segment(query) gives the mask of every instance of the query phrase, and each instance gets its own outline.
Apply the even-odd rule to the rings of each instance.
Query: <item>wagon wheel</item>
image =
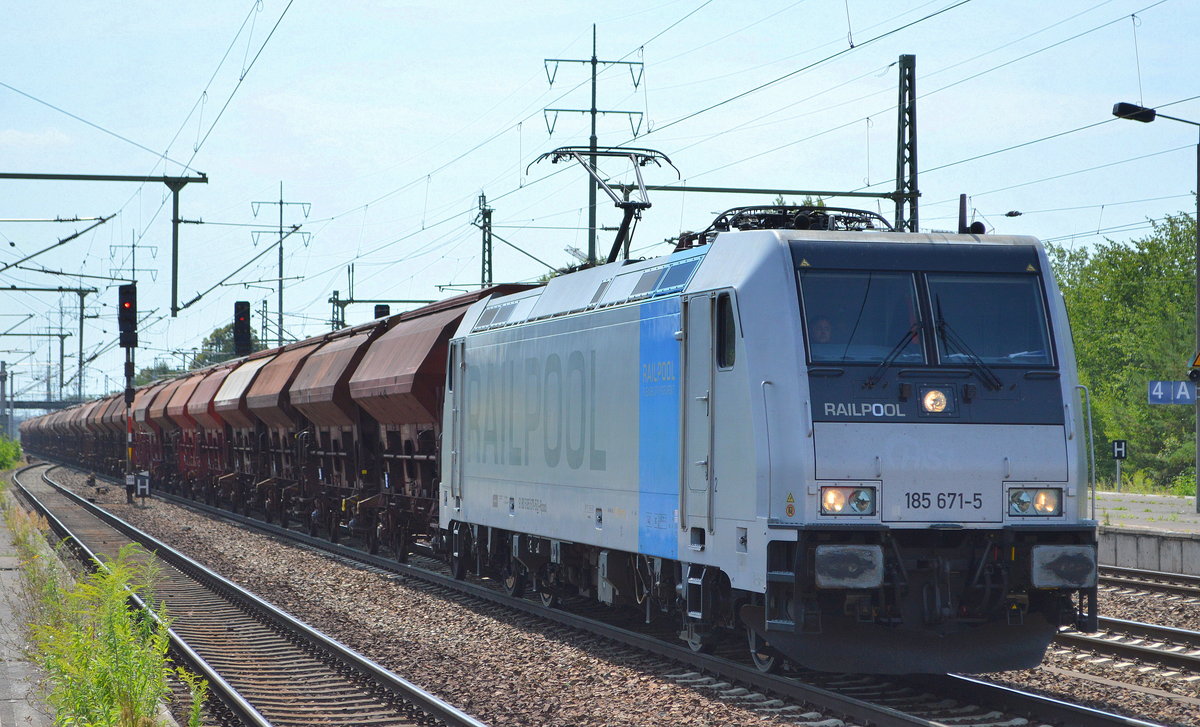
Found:
[[[778,673],[782,666],[783,660],[764,638],[758,635],[754,629],[746,628],[750,656],[757,670],[763,673]]]
[[[376,514],[372,513],[369,518],[366,528],[367,545],[368,553],[374,555],[379,554],[381,539],[380,534],[384,524]]]
[[[319,503],[314,503],[313,508],[308,517],[308,526],[307,528],[309,536],[316,537],[319,535],[320,524],[319,511],[320,506]]]
[[[393,544],[392,548],[397,561],[403,563],[407,563],[409,558],[409,553],[411,533],[411,529],[406,519],[402,519],[394,526],[392,540]]]
[[[263,502],[264,519],[266,523],[273,523],[275,514],[274,509],[275,499],[270,493],[264,497]]]
[[[331,507],[327,514],[327,527],[329,535],[329,539],[331,543],[337,543],[340,536],[340,518],[336,508]]]
[[[287,503],[287,497],[281,492],[274,502],[277,509],[278,521],[280,526],[286,529],[288,527],[290,518]]]

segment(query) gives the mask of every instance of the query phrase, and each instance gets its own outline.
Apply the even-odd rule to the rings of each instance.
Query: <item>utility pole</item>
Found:
[[[916,98],[915,83],[915,55],[900,55],[899,60],[899,87],[897,133],[897,154],[895,220],[895,230],[900,231],[918,232],[918,214],[917,199],[919,195],[918,187]]]
[[[117,250],[130,249],[130,264],[128,277],[124,276],[124,268],[110,269],[110,278],[114,280],[128,280],[136,283],[138,273],[145,272],[153,275],[156,271],[152,269],[137,269],[136,264],[137,253],[139,249],[149,250],[152,257],[156,258],[158,248],[154,246],[138,246],[136,232],[131,230],[131,243],[127,245],[110,245],[110,256],[115,255]]]
[[[487,206],[485,194],[481,193],[479,197],[479,213],[473,224],[482,230],[482,254],[481,289],[491,287],[493,280],[492,254],[493,250],[492,229],[492,214],[494,210]]]
[[[259,205],[278,205],[279,209],[278,238],[278,263],[277,322],[278,326],[277,337],[277,345],[281,348],[284,344],[284,326],[283,322],[284,310],[283,296],[284,290],[284,256],[283,241],[285,237],[283,218],[285,205],[297,205],[301,207],[305,218],[307,218],[311,207],[311,203],[305,202],[285,202],[283,198],[283,184],[281,180],[280,185],[280,199],[276,202],[252,202],[253,215],[257,216]],[[306,236],[308,233],[299,233]]]
[[[97,288],[35,287],[26,287],[10,286],[2,289],[10,291],[33,292],[55,292],[62,293],[66,292],[75,293],[79,296],[79,346],[78,353],[79,357],[77,374],[78,378],[77,389],[80,399],[82,399],[82,386],[84,361],[83,350],[83,333],[85,313],[84,302],[86,295],[97,292]],[[48,394],[47,400],[51,399]]]
[[[589,64],[591,68],[591,106],[587,109],[546,108],[543,110],[547,123],[548,131],[552,136],[559,113],[586,113],[590,115],[591,134],[589,140],[589,159],[592,170],[596,168],[596,151],[598,147],[597,127],[597,116],[603,114],[623,114],[629,117],[634,136],[639,132],[643,114],[637,111],[601,110],[597,109],[597,79],[600,66],[624,65],[629,67],[635,90],[639,86],[642,78],[643,64],[639,62],[599,60],[597,56],[596,43],[596,28],[593,24],[593,51],[590,59],[543,59],[551,87],[556,77],[558,64],[563,63],[574,63]],[[597,201],[597,182],[589,174],[589,233],[588,262],[593,265],[596,261]],[[635,127],[632,120],[636,115],[638,122]],[[554,114],[554,124],[550,120],[550,113]],[[550,64],[554,64],[552,72]]]
[[[9,387],[9,394],[7,418],[8,424],[8,432],[10,439],[16,434],[14,425],[15,413],[15,399],[17,394],[15,382],[15,371],[9,371],[8,377]]]
[[[333,306],[331,319],[330,323],[334,332],[346,326],[345,308],[353,304],[428,304],[435,301],[425,299],[421,300],[415,299],[355,299],[354,294],[354,265],[350,263],[347,267],[349,294],[349,298],[341,298],[338,291],[334,290],[328,301]]]
[[[57,337],[59,341],[59,399],[63,399],[65,360],[65,353],[64,342],[66,337],[70,337],[72,334],[64,331],[60,328],[57,332],[47,329],[47,332],[40,333],[32,332],[16,332],[8,331],[0,333],[0,337],[53,338]],[[48,395],[47,400],[52,400],[50,382],[47,386]],[[50,360],[52,354],[48,349],[48,366],[52,367]]]
[[[3,433],[6,437],[10,436],[10,424],[8,415],[7,382],[7,366],[6,361],[0,361],[0,416],[3,420]]]
[[[261,329],[262,333],[261,340],[264,344],[269,340],[268,333],[268,322],[269,318],[268,301],[264,298],[261,303],[261,309],[260,313],[261,319]]]
[[[172,279],[171,316],[175,318],[180,309],[177,304],[178,272],[178,232],[180,220],[179,213],[179,192],[187,183],[208,183],[208,177],[202,173],[195,177],[175,177],[165,176],[159,177],[120,175],[56,174],[16,173],[0,173],[0,179],[78,181],[131,182],[143,183],[152,182],[164,183],[171,190],[173,211],[172,220]]]

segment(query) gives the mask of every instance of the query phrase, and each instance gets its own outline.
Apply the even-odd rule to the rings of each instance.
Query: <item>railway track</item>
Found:
[[[852,723],[879,725],[931,725],[952,722],[957,725],[1021,724],[1024,720],[1037,724],[1068,725],[1148,725],[1152,724],[969,678],[950,676],[940,677],[886,678],[864,675],[830,675],[808,672],[773,675],[759,673],[747,660],[734,655],[746,652],[739,644],[711,655],[693,653],[668,632],[655,634],[630,631],[604,618],[611,610],[586,606],[578,613],[564,609],[547,609],[532,599],[512,599],[502,591],[501,585],[488,579],[456,581],[440,561],[416,556],[407,564],[270,524],[165,494],[161,498],[276,536],[283,537],[323,551],[343,561],[381,571],[430,588],[450,591],[501,608],[591,634],[663,660],[658,674],[665,679],[740,702],[769,714],[780,714],[805,721],[821,720],[820,713],[810,712],[814,708]]]
[[[290,725],[448,725],[452,727],[484,727],[482,723],[303,624],[166,545],[51,482],[44,472],[40,482],[27,476],[36,465],[19,471],[12,479],[24,500],[48,519],[58,536],[68,538],[86,564],[93,562],[96,554],[111,556],[127,543],[138,542],[161,561],[161,577],[154,585],[155,596],[171,613],[173,648],[187,665],[209,680],[213,693],[224,707],[217,711],[241,724],[282,727]]]
[[[1137,591],[1170,595],[1200,600],[1200,576],[1193,576],[1111,566],[1101,566],[1099,572],[1099,582],[1101,586],[1120,589],[1132,589]]]
[[[1141,664],[1150,663],[1187,674],[1200,675],[1200,633],[1165,626],[1101,617],[1099,624],[1104,633],[1092,635],[1069,631],[1060,632],[1055,639],[1057,643],[1076,649]]]

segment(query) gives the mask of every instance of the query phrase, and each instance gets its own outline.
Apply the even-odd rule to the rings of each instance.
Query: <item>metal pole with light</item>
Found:
[[[1200,355],[1200,140],[1197,142],[1197,157],[1196,218],[1195,222],[1196,238],[1195,248],[1196,282],[1195,290],[1196,298],[1196,351]],[[1200,122],[1188,120],[1159,113],[1155,109],[1122,102],[1114,105],[1113,116],[1148,123],[1159,117],[1199,127]],[[1197,481],[1196,500],[1196,512],[1200,513],[1200,403],[1196,407],[1196,477]]]

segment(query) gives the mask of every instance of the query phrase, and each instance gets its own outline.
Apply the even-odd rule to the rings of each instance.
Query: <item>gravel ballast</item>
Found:
[[[764,715],[665,680],[637,660],[616,656],[602,641],[550,626],[545,622],[413,586],[386,575],[353,567],[160,501],[149,500],[146,508],[125,506],[123,490],[112,488],[98,499],[122,517],[408,679],[493,725],[751,725],[795,723],[795,719]],[[993,681],[1153,722],[1194,726],[1200,713],[1200,682],[1133,665],[1115,667],[1111,661],[1080,658],[1052,647],[1041,668],[987,675]],[[1102,615],[1200,630],[1200,607],[1193,601],[1101,592]],[[84,492],[84,476],[58,469],[55,479]]]

